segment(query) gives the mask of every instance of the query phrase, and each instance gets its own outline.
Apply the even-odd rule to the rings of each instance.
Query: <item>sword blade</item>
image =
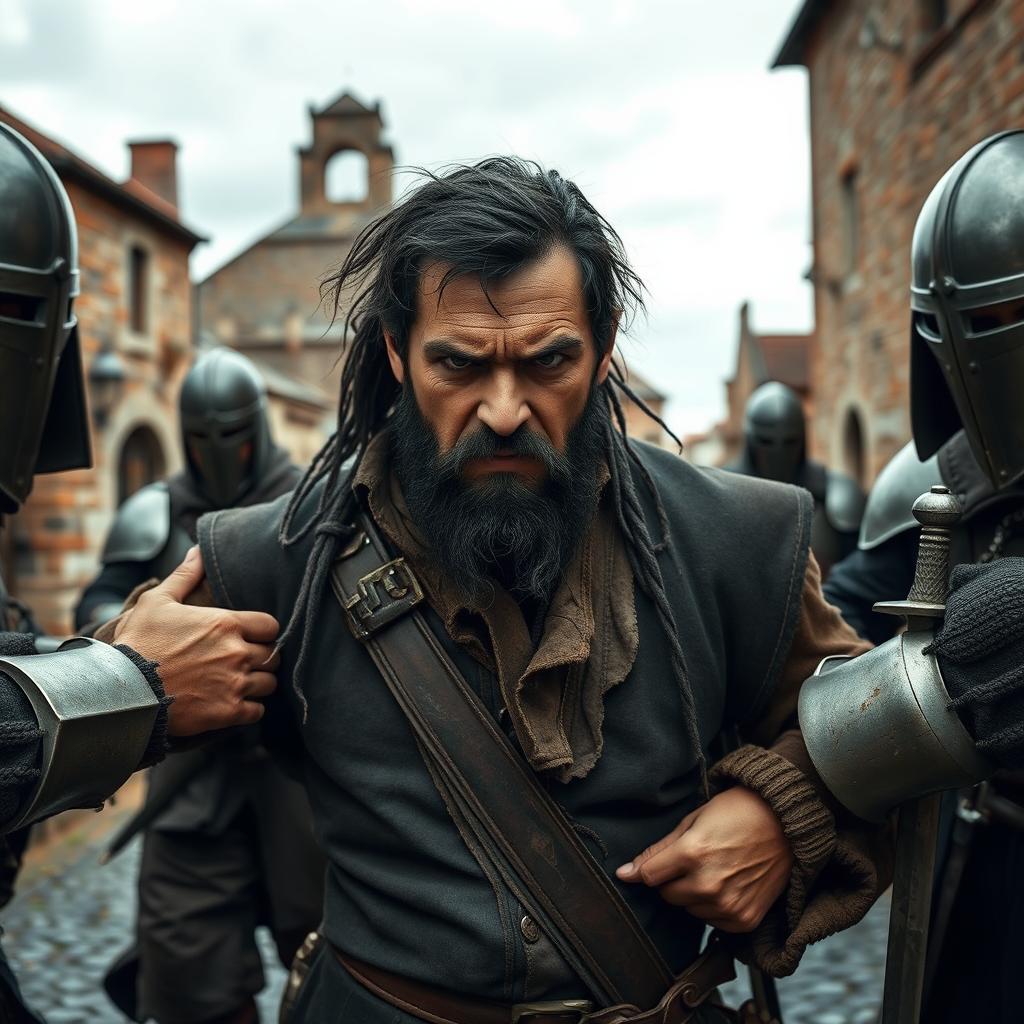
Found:
[[[881,1019],[882,1024],[918,1024],[921,1010],[923,981],[931,905],[941,795],[933,794],[900,807],[897,835],[896,857]]]

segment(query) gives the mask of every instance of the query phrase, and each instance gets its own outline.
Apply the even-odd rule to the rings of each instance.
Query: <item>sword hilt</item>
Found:
[[[944,614],[949,585],[950,565],[950,548],[953,529],[961,519],[962,509],[959,500],[944,485],[933,485],[930,490],[915,501],[912,510],[914,517],[921,525],[913,583],[906,600],[876,603],[873,611],[905,617],[909,630],[931,628]]]

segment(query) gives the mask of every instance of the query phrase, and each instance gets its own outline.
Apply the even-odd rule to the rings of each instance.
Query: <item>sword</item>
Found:
[[[155,794],[150,790],[141,809],[118,830],[99,859],[100,865],[106,865],[124,849],[134,838],[152,825],[173,803],[188,784],[202,773],[212,762],[216,753],[223,748],[223,744],[213,743],[200,749],[201,756],[194,758],[185,757],[177,758],[172,754],[164,763],[165,767],[161,781],[162,792]]]
[[[920,1017],[933,884],[941,794],[935,793],[902,805],[898,813],[896,856],[881,1017],[882,1024],[917,1024]],[[912,512],[921,526],[913,585],[905,601],[876,603],[874,611],[905,617],[908,631],[933,631],[944,614],[949,582],[951,530],[961,518],[961,506],[949,489],[938,484],[915,501]]]

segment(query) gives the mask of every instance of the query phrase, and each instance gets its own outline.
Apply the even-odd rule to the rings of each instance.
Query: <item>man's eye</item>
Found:
[[[465,369],[472,365],[472,360],[461,356],[453,355],[448,355],[442,360],[442,364],[447,368],[453,370],[460,370]]]
[[[535,364],[547,369],[555,368],[561,365],[565,360],[565,355],[560,352],[553,352],[538,357],[534,360]]]

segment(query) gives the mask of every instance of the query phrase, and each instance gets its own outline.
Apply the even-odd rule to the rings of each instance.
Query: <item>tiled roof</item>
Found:
[[[830,4],[830,0],[805,0],[791,24],[788,32],[773,61],[772,68],[804,65],[804,46],[808,33],[813,30],[821,16]]]
[[[349,92],[345,91],[331,103],[318,112],[319,116],[359,116],[369,114],[379,114],[379,104],[375,107],[368,107]]]
[[[664,393],[660,392],[631,367],[627,365],[626,381],[629,387],[637,394],[640,399],[646,403],[664,401],[668,398]]]
[[[763,363],[764,379],[779,381],[798,391],[805,392],[809,385],[809,353],[811,336],[804,334],[799,335],[754,335],[752,339],[757,346]]]
[[[269,393],[323,410],[328,410],[332,406],[322,390],[291,377],[258,360],[253,360],[264,380]]]
[[[46,135],[1,106],[0,119],[31,142],[50,162],[60,177],[73,178],[88,189],[150,221],[193,246],[206,239],[179,222],[175,208],[136,180],[120,183],[115,181],[58,141]]]

